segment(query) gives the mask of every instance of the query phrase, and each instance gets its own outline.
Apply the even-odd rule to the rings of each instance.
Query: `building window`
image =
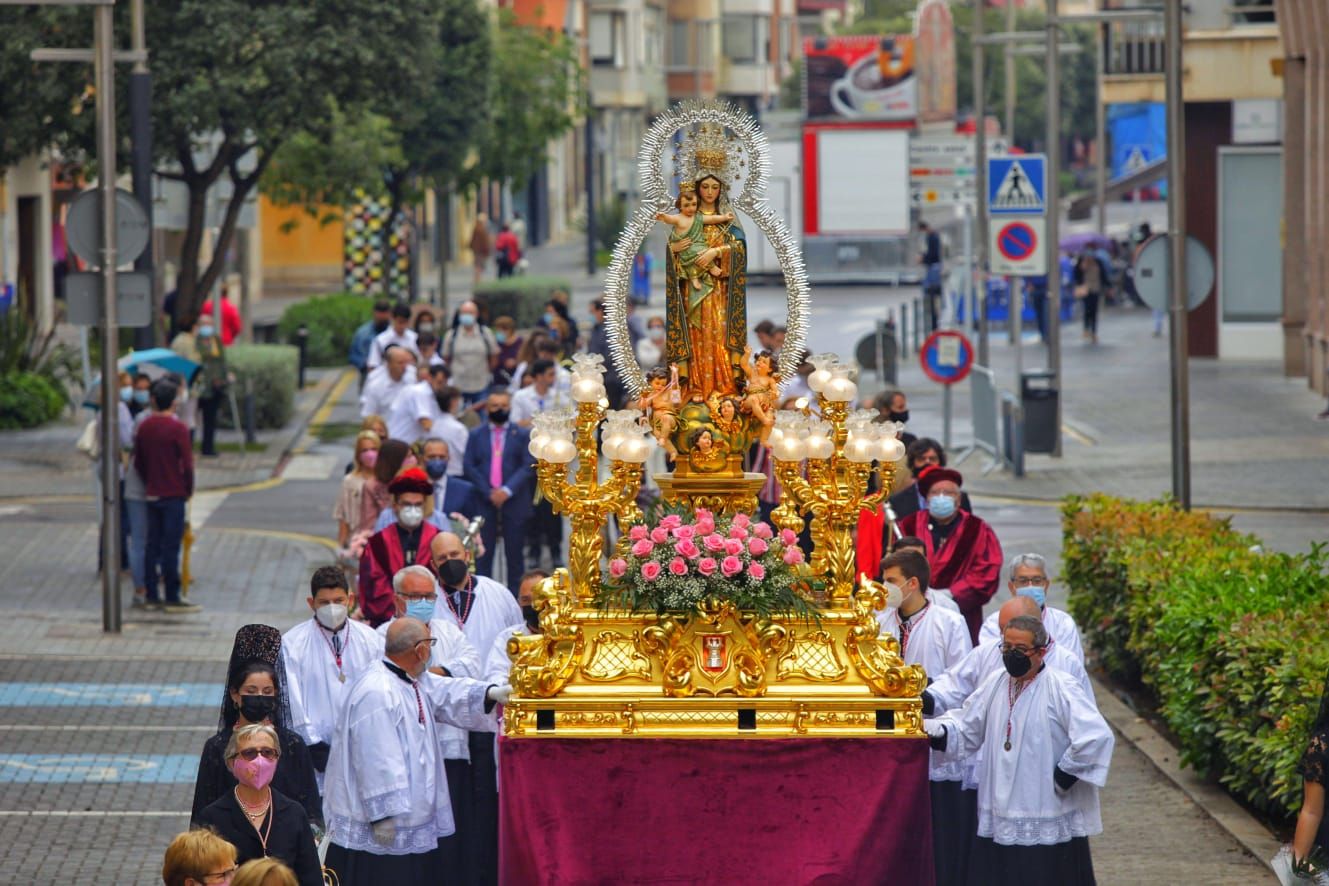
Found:
[[[733,63],[755,63],[758,59],[759,45],[757,29],[758,17],[749,15],[732,15],[723,17],[722,27],[723,54]]]
[[[623,56],[625,43],[623,38],[624,18],[622,13],[612,12],[591,12],[589,19],[589,48],[590,60],[594,66],[623,68],[625,61]]]
[[[643,64],[650,69],[657,69],[662,61],[662,37],[663,13],[660,9],[647,6],[643,16],[643,35],[644,39],[643,54]]]
[[[668,26],[668,64],[670,68],[690,68],[692,56],[691,49],[692,36],[690,22],[671,20]]]

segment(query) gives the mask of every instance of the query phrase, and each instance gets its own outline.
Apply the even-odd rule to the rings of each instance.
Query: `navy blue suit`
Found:
[[[523,573],[525,536],[532,517],[535,480],[532,456],[528,453],[529,431],[509,424],[503,431],[502,484],[513,494],[500,508],[495,508],[489,497],[493,488],[490,482],[492,451],[492,426],[487,423],[470,432],[464,459],[464,476],[475,488],[479,514],[486,518],[481,533],[486,552],[477,562],[477,573],[492,578],[492,569],[500,523],[504,543],[508,585],[514,588]]]

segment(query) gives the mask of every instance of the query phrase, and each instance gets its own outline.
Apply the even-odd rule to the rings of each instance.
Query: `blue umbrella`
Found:
[[[119,360],[116,366],[123,371],[136,372],[146,365],[154,366],[166,373],[174,373],[183,377],[188,383],[192,383],[194,376],[201,368],[201,364],[188,359],[167,348],[154,348],[132,352]]]
[[[141,372],[155,380],[167,374],[172,373],[182,376],[187,384],[192,383],[194,377],[201,368],[200,364],[186,358],[167,348],[154,348],[130,353],[117,361],[117,369],[134,374]],[[95,410],[100,408],[100,391],[101,377],[97,376],[87,393],[82,405]]]

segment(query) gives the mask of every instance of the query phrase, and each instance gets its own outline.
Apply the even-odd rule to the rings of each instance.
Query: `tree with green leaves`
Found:
[[[330,142],[338,122],[336,109],[359,107],[409,81],[424,65],[440,9],[434,0],[398,0],[390,5],[370,0],[319,0],[300,3],[263,0],[171,0],[150,5],[146,21],[154,83],[152,112],[157,173],[184,185],[188,194],[187,221],[180,260],[176,305],[177,318],[194,313],[220,277],[244,204],[255,191],[277,152],[297,132],[309,133]],[[91,42],[91,16],[86,9],[46,8],[35,10],[0,9],[0,72],[16,74],[6,82],[0,120],[39,120],[1,143],[10,156],[47,145],[63,146],[73,156],[91,156],[94,117],[83,106],[91,71],[79,69],[85,87],[69,90],[62,108],[57,87],[44,82],[65,74],[25,62],[35,46],[88,46]],[[210,262],[201,262],[209,190],[223,181],[230,187]],[[127,33],[128,8],[118,12],[118,33]],[[128,103],[116,103],[123,116]],[[120,133],[129,131],[122,117]]]
[[[545,163],[548,143],[568,131],[584,111],[584,82],[575,43],[565,34],[520,24],[511,10],[500,9],[494,37],[492,87],[487,126],[478,155],[477,172],[488,180],[506,182],[520,188]]]

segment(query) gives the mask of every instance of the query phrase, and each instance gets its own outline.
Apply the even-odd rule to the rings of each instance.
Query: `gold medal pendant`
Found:
[[[345,684],[346,680],[344,672],[339,672],[338,678],[340,683]]]

